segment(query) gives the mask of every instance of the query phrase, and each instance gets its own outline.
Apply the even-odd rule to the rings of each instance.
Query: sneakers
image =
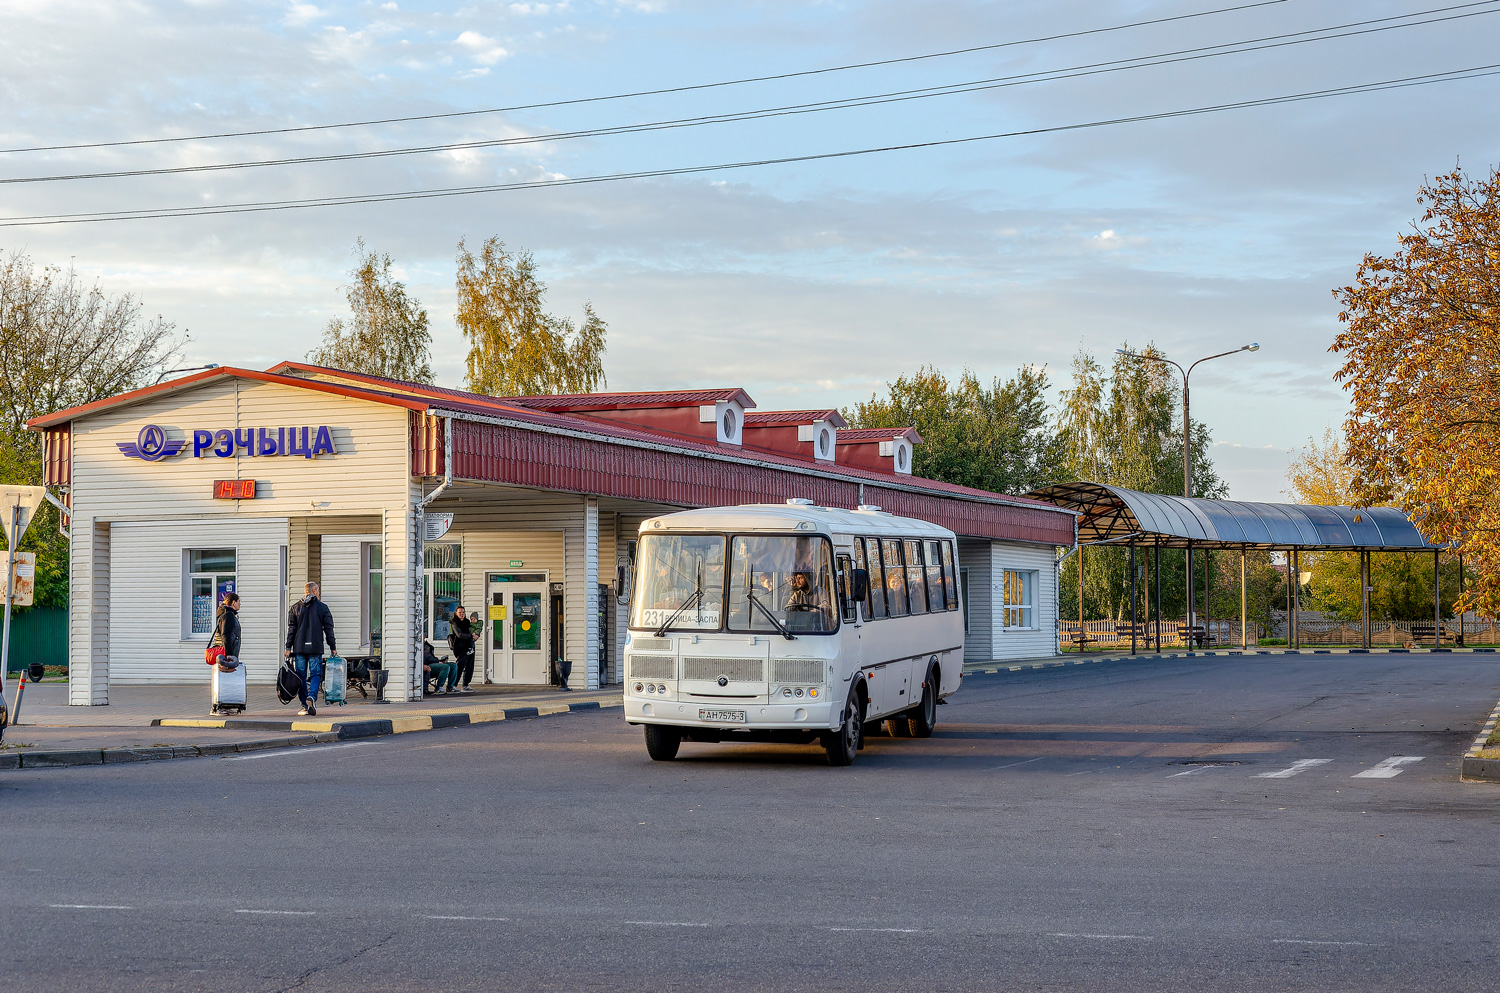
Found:
[[[309,699],[306,711],[307,716],[316,716],[316,705]]]
[[[308,708],[305,706],[297,712],[297,716],[308,716],[309,713]]]
[[[458,691],[465,694],[473,693],[472,688],[466,685]]]

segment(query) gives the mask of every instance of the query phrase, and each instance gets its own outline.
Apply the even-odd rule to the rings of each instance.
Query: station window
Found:
[[[426,544],[424,551],[424,626],[426,637],[439,646],[445,643],[449,635],[449,622],[456,607],[461,604],[462,584],[462,545],[457,543]]]
[[[236,549],[184,549],[184,575],[183,634],[185,638],[208,637],[214,631],[217,608],[227,595],[236,591]]]
[[[1037,625],[1035,607],[1037,579],[1038,573],[1034,571],[1005,570],[1004,575],[1004,626],[1008,629],[1035,629]]]

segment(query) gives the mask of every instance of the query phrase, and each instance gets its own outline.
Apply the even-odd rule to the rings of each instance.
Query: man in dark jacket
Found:
[[[324,673],[323,653],[325,637],[329,651],[337,653],[331,612],[318,597],[319,585],[309,581],[304,587],[305,596],[291,607],[288,615],[285,655],[294,659],[294,667],[303,681],[303,691],[300,697],[303,707],[298,716],[315,716],[317,695]]]

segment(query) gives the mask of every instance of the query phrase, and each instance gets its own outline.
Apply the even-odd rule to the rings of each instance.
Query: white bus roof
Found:
[[[939,525],[917,519],[896,516],[882,511],[866,510],[855,511],[798,504],[755,504],[684,511],[645,520],[640,527],[641,534],[662,530],[720,531],[726,532],[764,530],[792,531],[798,522],[811,522],[817,531],[829,534],[952,537],[954,533]]]

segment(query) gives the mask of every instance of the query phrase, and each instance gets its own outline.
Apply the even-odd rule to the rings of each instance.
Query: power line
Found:
[[[458,118],[690,92],[764,82],[768,82],[943,58],[1058,40],[1070,39],[1284,4],[1291,0],[1259,0],[1255,2],[1210,10],[1087,29],[939,52],[769,75],[622,93],[509,106],[338,123],[181,136],[0,149],[0,154],[9,154],[173,143],[306,132]]]
[[[262,212],[319,207],[431,199],[528,189],[588,185],[628,180],[654,178],[806,162],[973,143],[992,140],[1082,130],[1367,93],[1500,75],[1500,63],[1456,70],[1334,88],[1081,123],[949,139],[765,159],[567,178],[418,191],[220,205],[30,216],[0,220],[0,227],[37,226]]]
[[[855,108],[959,94],[1143,68],[1147,68],[1435,24],[1500,12],[1493,5],[1500,0],[1482,0],[1472,3],[1162,53],[1077,66],[928,87],[753,110],[660,121],[516,137],[366,151],[157,168],[6,178],[0,178],[0,185],[170,175],[349,161],[474,149],[518,146],[582,138],[641,133]],[[1485,10],[1449,13],[1477,6],[1489,7]]]

